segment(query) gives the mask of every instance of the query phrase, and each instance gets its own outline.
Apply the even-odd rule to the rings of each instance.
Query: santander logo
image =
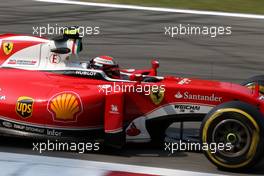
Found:
[[[180,92],[177,92],[177,94],[175,94],[175,98],[179,99],[184,97],[183,96]]]
[[[177,99],[181,99],[184,98],[182,99],[193,100],[205,101],[214,102],[221,102],[223,98],[218,96],[217,96],[213,93],[209,95],[205,95],[195,94],[190,93],[186,91],[187,92],[181,93],[179,90],[175,95],[174,97]]]

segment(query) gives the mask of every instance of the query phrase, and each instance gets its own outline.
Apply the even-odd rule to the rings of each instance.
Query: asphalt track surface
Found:
[[[150,61],[154,58],[159,59],[161,66],[159,72],[161,75],[168,74],[182,76],[240,82],[246,78],[254,75],[263,74],[264,58],[264,20],[240,18],[199,15],[172,13],[144,11],[121,9],[58,4],[40,2],[36,2],[28,0],[18,0],[8,1],[0,0],[0,33],[18,33],[33,34],[33,26],[47,26],[48,23],[53,25],[68,26],[76,25],[81,26],[100,26],[100,36],[84,36],[84,50],[80,57],[85,60],[100,55],[111,55],[119,62],[120,66],[125,67],[145,68],[150,66]],[[219,171],[200,153],[191,153],[187,152],[170,155],[162,150],[140,145],[138,146],[129,146],[124,150],[95,153],[79,154],[67,152],[53,152],[44,154],[51,156],[110,162],[179,169],[204,172],[230,174]],[[232,35],[213,38],[202,36],[182,36],[179,38],[171,38],[164,35],[164,27],[180,24],[187,24],[213,26],[232,26]],[[32,147],[22,141],[11,141],[4,138],[0,147],[0,151],[19,153],[38,154],[32,151]],[[264,174],[264,169],[260,168],[249,174]]]

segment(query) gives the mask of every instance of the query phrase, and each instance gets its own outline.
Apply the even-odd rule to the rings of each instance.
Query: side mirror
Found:
[[[136,81],[140,83],[143,79],[143,78],[142,74],[133,74],[131,75],[130,76],[130,80],[132,81]]]
[[[156,70],[157,69],[159,68],[159,62],[156,60],[154,60],[150,63],[152,64],[152,68]]]
[[[157,60],[153,60],[151,63],[152,65],[152,69],[151,67],[150,74],[148,75],[153,76],[157,76],[157,70],[159,67],[159,62]]]

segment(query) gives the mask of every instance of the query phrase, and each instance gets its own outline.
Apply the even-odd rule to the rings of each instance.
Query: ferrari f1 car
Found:
[[[248,168],[256,165],[263,155],[264,106],[263,86],[264,76],[253,77],[241,85],[225,82],[175,77],[171,76],[157,76],[157,70],[159,63],[153,60],[151,69],[142,70],[128,69],[120,69],[120,78],[111,78],[102,70],[89,67],[90,62],[72,62],[69,56],[76,54],[82,50],[82,42],[76,33],[65,33],[61,38],[49,39],[23,35],[7,34],[0,35],[0,60],[1,64],[0,75],[0,124],[1,134],[16,136],[69,138],[94,138],[103,139],[106,145],[121,147],[127,142],[163,142],[165,137],[165,131],[173,122],[202,121],[200,136],[202,143],[222,143],[231,145],[231,150],[204,151],[205,155],[212,163],[221,168],[235,170]]]

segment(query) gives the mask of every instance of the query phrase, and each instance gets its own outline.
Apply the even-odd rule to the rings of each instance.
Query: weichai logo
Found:
[[[16,104],[16,112],[19,116],[23,118],[27,118],[32,116],[33,109],[34,99],[30,97],[22,96],[18,98]]]

